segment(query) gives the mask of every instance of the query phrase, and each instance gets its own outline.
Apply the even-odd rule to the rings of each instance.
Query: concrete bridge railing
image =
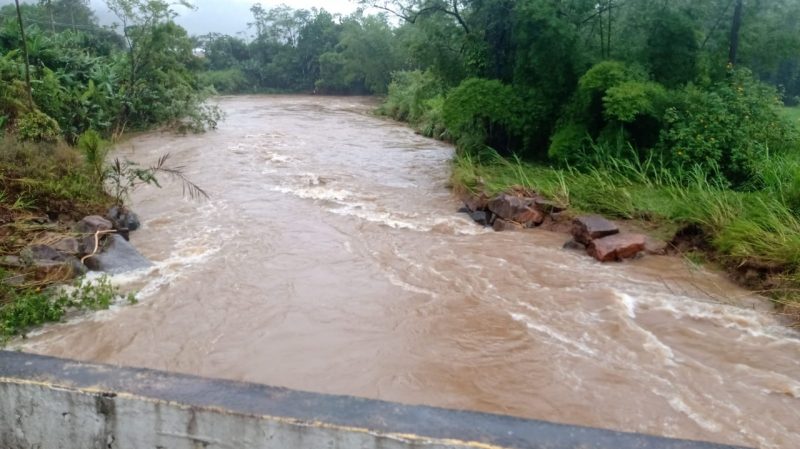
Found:
[[[221,449],[400,449],[415,448],[438,449],[502,449],[721,449],[730,447],[708,443],[669,439],[487,414],[399,404],[381,401],[303,392],[261,385],[209,379],[142,369],[118,368],[0,350],[0,449],[194,449],[198,448]]]

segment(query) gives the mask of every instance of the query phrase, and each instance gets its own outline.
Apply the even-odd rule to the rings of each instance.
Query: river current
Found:
[[[163,188],[144,187],[135,191],[130,201],[144,224],[130,239],[155,267],[113,278],[125,290],[137,290],[139,302],[46,327],[16,345],[31,352],[97,362],[158,369],[314,391],[505,414],[566,423],[772,449],[800,449],[800,336],[780,324],[765,301],[732,285],[725,278],[677,258],[652,256],[620,264],[601,264],[580,253],[561,249],[566,236],[541,230],[499,233],[481,228],[456,211],[461,205],[446,187],[452,146],[418,136],[405,126],[370,115],[374,99],[306,96],[221,97],[218,102],[228,116],[217,131],[187,137],[155,132],[139,135],[119,145],[116,154],[148,165],[165,153],[212,196],[208,201],[182,198],[180,184],[163,178]]]

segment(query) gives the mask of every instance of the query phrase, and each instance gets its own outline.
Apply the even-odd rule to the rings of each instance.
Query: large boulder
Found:
[[[580,216],[574,220],[571,232],[575,241],[587,245],[594,240],[619,233],[619,229],[617,225],[601,216],[598,215]]]
[[[491,199],[488,204],[488,209],[500,218],[518,223],[528,227],[539,226],[544,220],[545,214],[533,206],[535,200],[533,198],[521,197],[505,194],[501,194]]]
[[[76,225],[76,231],[83,234],[94,234],[98,231],[107,231],[113,229],[113,224],[108,220],[102,217],[95,215],[91,216],[88,216],[79,221]]]
[[[84,262],[91,270],[116,274],[149,267],[153,264],[139,253],[129,242],[119,235],[114,234],[109,236],[102,252],[86,259]]]
[[[632,258],[645,249],[647,237],[640,234],[625,233],[623,234],[616,234],[592,240],[587,247],[587,252],[598,260],[602,262],[616,261],[628,258]]]

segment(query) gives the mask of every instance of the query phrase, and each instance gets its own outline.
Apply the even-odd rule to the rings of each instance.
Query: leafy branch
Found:
[[[184,173],[185,165],[169,166],[168,161],[171,155],[167,153],[159,157],[155,165],[145,167],[126,159],[115,158],[108,166],[105,175],[105,181],[110,188],[117,204],[121,206],[134,190],[142,185],[154,185],[161,188],[157,175],[164,174],[181,182],[183,196],[188,195],[191,199],[210,198],[207,192],[189,179]]]

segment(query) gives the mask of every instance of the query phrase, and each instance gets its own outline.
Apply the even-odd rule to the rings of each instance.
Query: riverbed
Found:
[[[113,278],[121,287],[138,291],[138,305],[117,305],[110,310],[45,327],[17,346],[27,351],[76,359],[270,384],[304,390],[497,413],[574,424],[772,449],[800,448],[800,336],[780,324],[765,301],[733,285],[722,276],[678,258],[652,256],[625,263],[601,264],[581,253],[562,249],[566,236],[541,230],[498,233],[478,226],[458,211],[461,204],[446,187],[452,146],[416,135],[403,125],[371,115],[375,100],[355,97],[283,96],[242,96],[217,99],[228,117],[215,132],[184,136],[156,132],[139,135],[119,145],[115,155],[150,165],[164,152],[211,196],[207,201],[182,197],[180,183],[163,178],[163,188],[143,187],[132,193],[131,204],[144,221],[131,240],[156,266]]]

